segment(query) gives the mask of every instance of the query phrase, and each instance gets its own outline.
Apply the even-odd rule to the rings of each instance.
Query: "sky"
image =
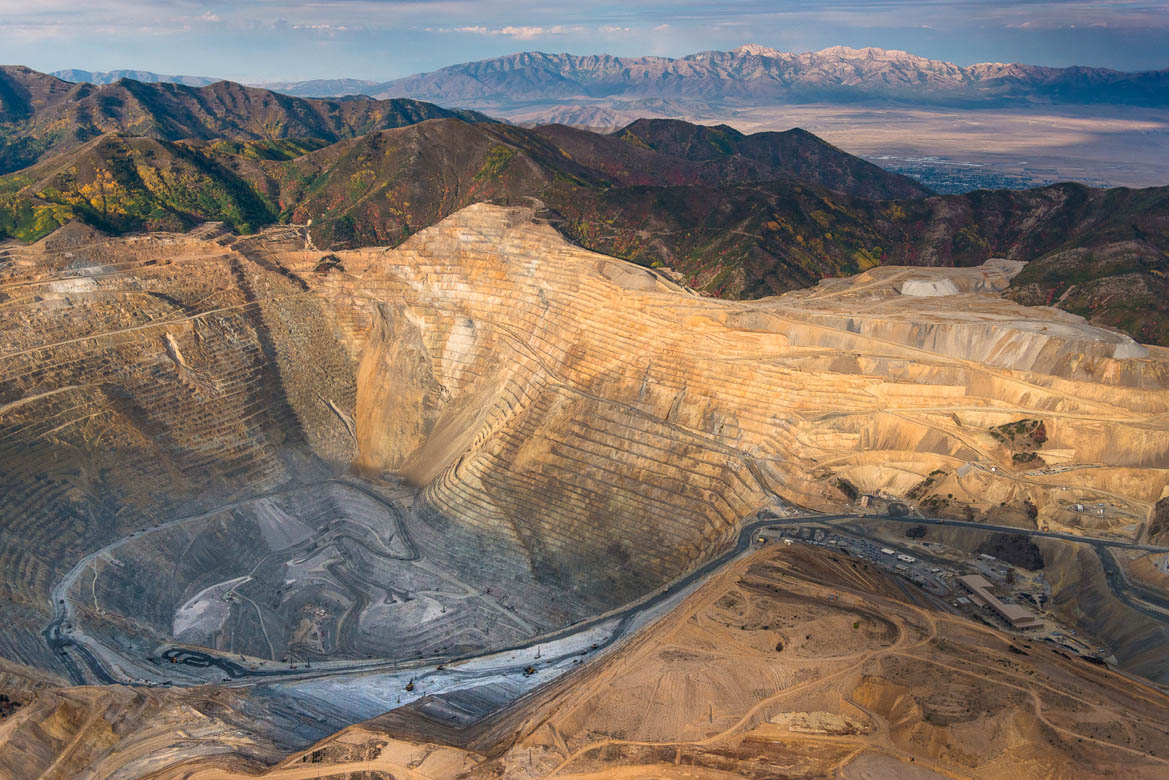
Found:
[[[1059,66],[1078,64],[1132,70],[1169,69],[1169,0],[724,0],[718,3],[683,0],[295,0],[0,0],[0,64],[23,64],[42,71],[76,68],[95,71],[125,68],[257,82],[346,77],[386,80],[448,65],[529,50],[591,54],[682,56],[703,50],[728,49],[751,42],[789,51],[809,51],[836,45],[883,47],[962,64],[1000,60]]]

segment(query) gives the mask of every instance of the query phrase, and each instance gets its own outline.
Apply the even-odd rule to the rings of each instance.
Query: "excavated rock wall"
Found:
[[[476,204],[417,235],[396,250],[314,251],[295,228],[244,239],[204,232],[2,248],[0,375],[0,563],[7,572],[1,608],[13,629],[0,637],[0,655],[44,663],[40,638],[52,585],[83,556],[129,532],[351,467],[370,478],[393,472],[416,484],[425,544],[442,549],[446,564],[503,586],[566,594],[578,614],[617,605],[680,574],[734,539],[742,518],[775,501],[819,509],[840,509],[862,492],[920,499],[935,509],[1027,507],[1037,525],[1140,538],[1169,480],[1169,363],[1166,354],[1052,309],[1019,307],[996,294],[1016,269],[995,263],[981,269],[885,269],[760,302],[702,299],[649,271],[572,246],[528,210]],[[1020,461],[999,431],[1020,421],[1042,421],[1046,439]],[[908,278],[957,295],[902,295]],[[1104,515],[1073,511],[1075,502],[1107,503]]]
[[[402,471],[417,482],[434,512],[509,538],[542,566],[568,567],[588,551],[624,544],[635,569],[669,572],[700,558],[731,532],[739,517],[776,495],[795,504],[828,510],[852,499],[831,486],[845,480],[861,490],[904,496],[930,475],[956,505],[1035,505],[1039,524],[1139,536],[1169,477],[1169,363],[1163,353],[1054,309],[1020,307],[997,296],[1017,268],[1000,260],[980,269],[878,269],[856,278],[753,303],[696,298],[648,272],[567,245],[550,227],[531,223],[523,212],[481,205],[468,208],[391,252],[343,252],[346,272],[319,281],[323,296],[365,311],[337,318],[375,326],[349,328],[354,353],[363,353],[358,384],[358,466],[367,471]],[[1033,460],[1020,460],[994,429],[1021,420],[1043,420],[1046,437]],[[909,276],[922,281],[954,279],[958,295],[918,297],[899,293]],[[1067,506],[1091,498],[1110,502],[1106,519],[1076,517]],[[662,549],[658,529],[669,529],[674,549]]]
[[[289,481],[346,468],[352,457],[354,440],[328,402],[352,411],[355,393],[353,363],[339,345],[320,302],[296,280],[249,259],[233,245],[233,237],[212,234],[158,235],[53,248],[55,243],[30,248],[6,247],[0,255],[3,345],[0,349],[0,518],[0,604],[9,630],[0,633],[0,656],[44,663],[46,650],[39,633],[49,618],[49,590],[81,557],[128,534],[228,504],[239,497],[263,493]],[[267,237],[268,249],[305,245],[294,231],[275,231]]]

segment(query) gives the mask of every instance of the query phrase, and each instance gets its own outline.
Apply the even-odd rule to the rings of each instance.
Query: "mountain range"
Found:
[[[106,71],[92,71],[77,69],[65,69],[52,72],[51,75],[65,81],[99,85],[112,84],[123,79],[129,79],[146,83],[175,83],[193,87],[206,86],[221,80],[216,78],[201,76],[159,74],[149,71],[133,69],[121,69]]]
[[[432,118],[457,116],[472,121],[491,121],[484,116],[408,99],[344,101],[307,100],[224,81],[198,88],[166,82],[146,83],[125,78],[108,85],[75,84],[19,66],[0,66],[0,173],[31,165],[49,155],[71,150],[106,132],[121,132],[167,140],[228,138],[239,141],[284,138],[313,138],[331,142],[390,127],[396,127]]]
[[[813,52],[792,53],[752,43],[729,51],[706,51],[682,57],[585,55],[531,51],[451,66],[394,80],[330,79],[265,83],[257,86],[304,98],[359,94],[380,98],[408,97],[480,109],[512,110],[535,104],[606,100],[684,100],[712,106],[748,102],[751,106],[796,102],[894,101],[913,104],[980,106],[1101,103],[1146,106],[1169,106],[1169,69],[1133,73],[1093,67],[1051,67],[1014,63],[988,62],[962,66],[897,50],[835,46]],[[125,77],[145,82],[174,82],[203,87],[213,79],[193,76],[168,76],[139,71],[87,72],[78,69],[53,73],[64,80],[106,84]]]
[[[405,98],[340,100],[302,99],[224,81],[201,88],[123,80],[107,86],[75,85],[24,68],[0,70],[0,235],[33,242],[71,220],[111,233],[187,229],[210,219],[246,233],[281,221],[310,225],[318,247],[392,246],[471,203],[530,204],[534,198],[560,231],[581,246],[672,272],[678,280],[711,296],[752,298],[812,285],[823,277],[858,273],[879,264],[975,265],[992,256],[1031,261],[1009,293],[1022,302],[1059,305],[1147,342],[1169,344],[1169,188],[1099,190],[1069,183],[1030,190],[936,196],[920,183],[863,161],[802,130],[745,135],[727,126],[699,126],[676,120],[640,120],[607,135],[559,125],[523,128]]]
[[[408,95],[475,107],[586,99],[676,99],[701,101],[711,105],[747,103],[753,106],[791,102],[890,100],[917,104],[990,105],[1045,103],[1114,103],[1163,106],[1169,103],[1169,70],[1143,73],[1126,73],[1100,68],[1054,68],[1011,63],[982,63],[964,67],[899,51],[874,48],[856,49],[838,46],[814,52],[796,54],[748,44],[728,52],[708,51],[680,58],[591,56],[529,52],[454,66],[369,87],[365,93],[382,98]],[[316,90],[311,82],[292,91],[298,94]]]

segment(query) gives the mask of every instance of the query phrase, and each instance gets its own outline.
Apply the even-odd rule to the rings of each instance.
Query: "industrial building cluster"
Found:
[[[1106,659],[1107,652],[1061,626],[1041,609],[1050,596],[1050,589],[1042,573],[1022,572],[1010,564],[987,554],[972,554],[932,541],[914,541],[913,550],[897,549],[889,539],[876,540],[859,527],[849,526],[847,532],[839,526],[825,527],[814,524],[772,526],[758,533],[756,542],[762,544],[777,541],[787,544],[801,543],[838,550],[847,555],[876,565],[911,582],[936,599],[937,604],[1004,630],[1024,633],[1096,662]],[[1021,602],[1034,604],[1040,615]]]

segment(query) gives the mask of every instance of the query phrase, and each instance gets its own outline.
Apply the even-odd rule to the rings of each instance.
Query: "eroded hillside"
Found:
[[[6,579],[4,655],[89,680],[111,670],[68,655],[70,624],[85,625],[91,653],[148,657],[168,637],[256,658],[348,659],[437,655],[488,648],[620,605],[673,579],[731,543],[744,517],[769,504],[835,511],[871,494],[903,501],[933,514],[1144,541],[1169,477],[1166,353],[1054,309],[1021,307],[998,296],[1019,266],[1005,261],[960,271],[884,268],[777,298],[733,303],[699,297],[648,270],[574,247],[527,209],[478,205],[465,209],[397,248],[327,253],[307,248],[302,230],[282,229],[243,239],[213,231],[108,239],[70,228],[31,248],[6,248],[3,310],[8,347],[3,359],[4,561],[18,576]],[[322,573],[309,590],[283,583],[309,553]],[[434,631],[401,635],[404,616],[433,621]],[[452,572],[474,572],[450,591],[436,584]],[[234,592],[235,606],[214,606]]]
[[[380,307],[379,322],[365,348],[358,390],[359,465],[366,469],[404,470],[425,486],[432,501],[476,502],[484,515],[509,514],[477,481],[504,472],[510,493],[551,491],[579,511],[597,491],[618,502],[622,484],[629,484],[628,505],[668,518],[683,507],[708,519],[696,535],[714,539],[732,516],[773,494],[798,505],[829,508],[854,498],[833,485],[847,481],[861,491],[906,494],[935,471],[933,483],[976,510],[1031,501],[1042,523],[1076,528],[1063,491],[1111,482],[1131,521],[1144,522],[1164,489],[1167,438],[1158,424],[1167,402],[1164,354],[1055,310],[1023,308],[997,297],[1018,267],[1005,262],[965,271],[885,268],[752,304],[693,298],[658,275],[569,247],[551,228],[508,222],[521,213],[476,205],[390,254],[360,252],[341,256],[347,272],[324,279],[322,289],[357,289],[376,300],[418,300],[404,308]],[[622,458],[604,492],[594,483],[567,484],[591,478],[570,464],[590,451],[589,441]],[[996,429],[1032,418],[1044,421],[1045,438],[1034,463]],[[667,485],[671,467],[687,472],[655,511],[640,485],[651,471]],[[513,401],[497,388],[522,387]],[[623,427],[639,434],[607,438]]]
[[[24,765],[48,766],[67,751],[82,765],[135,761],[136,772],[197,756],[168,736],[188,715],[200,724],[204,751],[243,756],[231,769],[259,770],[294,748],[401,703],[419,667],[441,676],[444,663],[558,641],[565,670],[620,635],[630,602],[668,596],[670,584],[737,547],[746,518],[896,502],[932,515],[1129,542],[1164,542],[1169,473],[1169,354],[1056,309],[1022,306],[1001,296],[1023,264],[1002,259],[968,269],[883,268],[761,301],[722,301],[699,296],[666,275],[571,245],[535,209],[474,204],[395,247],[328,252],[313,248],[303,228],[276,228],[242,239],[216,226],[114,239],[74,223],[33,246],[5,244],[0,255],[0,460],[2,656],[73,682],[256,686],[251,693],[42,692],[53,680],[17,687],[16,727],[4,732]],[[844,765],[878,743],[883,754],[974,775],[1046,738],[1035,767],[1071,766],[1087,742],[1110,767],[1118,750],[1160,770],[1155,734],[1098,725],[1120,706],[1106,690],[1070,719],[1029,720],[1035,689],[1006,684],[1004,700],[958,709],[969,689],[938,681],[934,697],[911,703],[903,689],[929,669],[999,662],[1002,641],[852,601],[823,605],[785,628],[760,618],[795,606],[766,570],[734,571],[745,578],[698,617],[695,630],[652,663],[678,678],[676,717],[626,722],[581,687],[552,728],[528,730],[527,755],[484,742],[466,753],[398,746],[392,764],[428,759],[460,771],[551,772],[607,772],[609,764],[689,764],[731,772],[745,756],[810,773]],[[850,661],[823,673],[846,688],[825,688],[782,718],[768,708],[809,673],[801,666],[742,665],[776,641],[787,658],[815,658],[851,624],[859,642]],[[1058,609],[1111,637],[1111,623],[1093,607],[1113,584],[1107,571],[1075,585],[1087,554],[1048,556]],[[547,679],[524,659],[493,672],[489,657],[479,675],[503,675],[502,694],[463,694],[461,706],[502,713]],[[719,624],[748,645],[729,662],[729,678],[700,678],[693,658]],[[1119,661],[1155,678],[1166,670],[1148,651],[1162,631],[1153,609]],[[1018,732],[973,744],[966,723],[1006,718]],[[743,694],[702,712],[692,706],[710,687]],[[383,756],[360,733],[349,747],[318,756]],[[104,746],[137,736],[126,752],[77,751],[99,735]],[[810,729],[831,739],[774,750]],[[763,686],[732,676],[750,667],[771,681]],[[889,586],[864,574],[862,591],[884,593]],[[635,660],[629,691],[645,684]]]

